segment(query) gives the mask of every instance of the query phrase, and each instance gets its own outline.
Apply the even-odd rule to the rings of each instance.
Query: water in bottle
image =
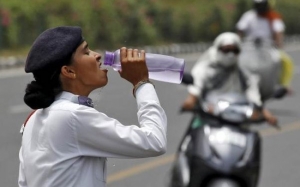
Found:
[[[146,63],[149,73],[149,78],[154,80],[172,83],[177,83],[177,84],[181,83],[183,75],[185,64],[185,63],[184,59],[174,57],[165,55],[149,53],[146,53]],[[120,50],[116,50],[118,51],[112,52],[105,51],[104,65],[112,66],[114,70],[117,71],[121,69],[120,58]]]

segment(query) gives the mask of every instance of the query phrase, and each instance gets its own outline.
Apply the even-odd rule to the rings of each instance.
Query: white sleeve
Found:
[[[284,22],[280,19],[275,19],[273,22],[272,27],[273,25],[273,30],[276,32],[284,32],[285,28],[285,26]]]
[[[24,171],[24,162],[22,154],[22,148],[21,146],[19,153],[19,162],[20,160],[19,169],[18,184],[19,187],[27,187],[27,183]]]
[[[193,78],[194,83],[193,84],[188,86],[188,92],[193,95],[198,97],[201,96],[203,87],[204,87],[204,83],[206,78],[206,70],[207,70],[205,62],[206,61],[198,60],[194,66],[191,71],[191,74]]]
[[[244,13],[237,23],[236,25],[236,29],[241,31],[245,31],[247,30],[249,26],[249,22],[250,18],[251,17],[250,12],[245,12],[247,13]]]
[[[83,107],[76,111],[75,118],[77,127],[76,128],[78,147],[80,154],[87,156],[109,157],[120,158],[139,158],[157,156],[165,153],[167,141],[166,135],[167,127],[167,118],[163,109],[160,105],[160,103],[153,85],[149,84],[141,85],[136,92],[136,98],[138,110],[137,114],[138,120],[140,126],[132,125],[127,126],[122,124],[118,120],[111,118],[104,114],[92,108]],[[121,106],[125,110],[127,106]]]

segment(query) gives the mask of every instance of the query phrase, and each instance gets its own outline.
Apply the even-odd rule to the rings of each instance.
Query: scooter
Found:
[[[262,99],[263,102],[272,99],[281,99],[286,95],[288,91],[285,87],[281,86],[280,81],[283,69],[283,65],[280,53],[278,49],[274,48],[272,44],[263,40],[259,39],[253,40],[245,40],[241,48],[241,53],[239,56],[239,67],[246,72],[253,74],[258,76],[259,82],[259,87]]]
[[[252,125],[261,124],[265,119],[258,113],[253,105],[248,101],[244,95],[233,93],[227,93],[220,95],[212,95],[202,102],[192,111],[194,115],[176,153],[176,158],[171,169],[170,175],[169,187],[256,187],[258,183],[259,179],[261,156],[261,138],[258,132],[249,129],[248,127]],[[192,81],[192,77],[185,75],[182,82],[188,83]]]

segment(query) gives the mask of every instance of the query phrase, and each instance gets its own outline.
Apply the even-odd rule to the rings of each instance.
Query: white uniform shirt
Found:
[[[270,41],[268,42],[272,41],[273,32],[282,32],[285,30],[285,26],[282,20],[280,19],[276,19],[272,21],[272,23],[266,18],[259,16],[258,15],[255,11],[256,10],[249,10],[243,14],[241,18],[238,22],[236,26],[237,29],[242,31],[245,33],[246,39],[254,39],[259,38],[264,39]]]
[[[45,109],[39,109],[31,116],[25,128],[22,139],[22,145],[19,154],[20,163],[19,172],[19,187],[106,187],[106,157],[121,158],[139,158],[157,156],[166,152],[166,141],[167,119],[164,111],[160,104],[154,88],[151,84],[144,84],[136,91],[136,98],[138,110],[137,115],[140,126],[133,125],[125,126],[117,120],[109,117],[93,108],[78,104],[77,96],[67,92],[60,94],[52,105]]]

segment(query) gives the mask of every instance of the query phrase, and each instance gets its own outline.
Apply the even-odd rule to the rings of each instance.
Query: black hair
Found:
[[[60,93],[63,91],[62,86],[60,79],[61,66],[57,67],[45,68],[43,69],[33,73],[35,80],[30,82],[27,86],[25,90],[24,101],[30,108],[35,109],[47,108],[48,107],[55,101],[55,97]],[[62,64],[67,65],[68,65],[72,63],[71,56]]]
[[[268,11],[269,9],[269,5],[268,1],[264,1],[260,2],[254,2],[254,9],[258,12],[256,13],[262,14]]]

